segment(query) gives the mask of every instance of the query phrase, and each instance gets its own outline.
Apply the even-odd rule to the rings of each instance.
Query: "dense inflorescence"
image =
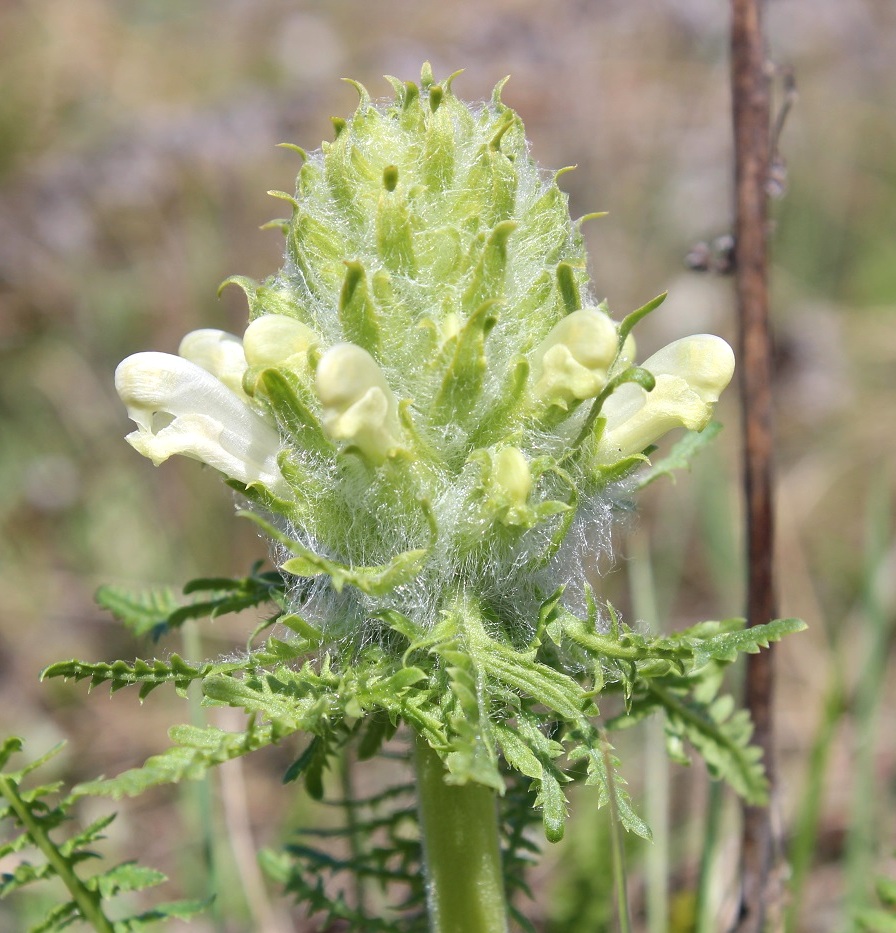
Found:
[[[641,463],[643,451],[673,426],[702,430],[733,369],[733,355],[725,342],[707,335],[677,341],[640,366],[634,366],[633,315],[620,326],[590,292],[580,222],[570,221],[566,194],[530,159],[521,118],[501,101],[501,83],[489,103],[470,107],[452,94],[452,78],[437,84],[425,65],[420,85],[393,79],[394,99],[376,104],[359,84],[360,104],[351,119],[335,121],[336,138],[303,159],[295,194],[271,192],[290,206],[292,216],[279,222],[286,239],[286,262],[279,274],[261,283],[233,276],[248,297],[251,321],[242,339],[210,329],[186,335],[177,357],[140,353],[120,365],[116,385],[139,427],[128,440],[158,464],[174,452],[193,456],[221,470],[252,499],[259,520],[279,543],[280,566],[294,581],[294,606],[341,638],[388,609],[398,611],[429,627],[459,599],[475,598],[490,625],[519,645],[531,637],[538,606],[558,583],[577,577],[575,541],[606,541],[612,509],[607,487]]]

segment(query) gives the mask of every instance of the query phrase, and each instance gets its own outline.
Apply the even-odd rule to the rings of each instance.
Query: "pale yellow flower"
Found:
[[[656,442],[664,434],[678,426],[698,431],[703,429],[711,419],[715,402],[732,378],[735,363],[733,351],[725,341],[713,335],[695,335],[680,339],[664,347],[640,365],[656,378],[655,387],[649,392],[636,383],[624,383],[609,395],[600,411],[606,422],[598,447],[598,463],[611,463],[639,453]]]
[[[316,390],[322,405],[322,423],[325,430],[333,440],[343,441],[358,448],[372,463],[381,464],[399,444],[400,429],[396,399],[380,367],[367,351],[352,343],[340,343],[328,350],[319,361],[316,373]]]
[[[319,338],[313,329],[293,318],[280,314],[267,314],[257,318],[248,325],[243,338],[243,348],[248,365],[254,367],[271,367],[298,355],[305,356],[309,348],[319,342]]]
[[[206,328],[187,333],[182,339],[178,351],[178,355],[207,371],[238,395],[244,396],[242,381],[247,367],[242,341],[237,336],[221,330]]]
[[[556,405],[566,410],[576,402],[597,396],[607,383],[609,370],[617,356],[618,336],[616,327],[607,314],[596,308],[583,308],[564,317],[550,332],[534,352],[532,367],[533,393],[548,405]]]

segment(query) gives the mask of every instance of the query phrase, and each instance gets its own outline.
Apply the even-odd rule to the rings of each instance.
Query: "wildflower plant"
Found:
[[[142,697],[165,682],[181,692],[197,681],[207,704],[235,707],[249,715],[243,732],[176,726],[171,749],[117,778],[84,784],[76,793],[131,795],[156,784],[198,777],[217,763],[299,734],[308,738],[285,779],[303,778],[312,795],[322,794],[322,775],[347,742],[368,759],[401,729],[414,759],[430,930],[474,933],[508,928],[502,860],[517,866],[522,836],[501,826],[500,798],[526,788],[549,841],[561,838],[567,816],[566,784],[583,779],[629,831],[650,835],[625,792],[606,733],[657,712],[665,716],[669,751],[681,761],[688,743],[745,798],[759,803],[767,789],[747,716],[718,693],[724,666],[801,625],[791,619],[745,630],[742,620],[706,622],[668,636],[650,636],[624,622],[585,579],[597,552],[609,553],[613,516],[637,489],[686,460],[709,435],[714,404],[733,375],[730,346],[714,335],[685,336],[638,364],[632,329],[664,296],[617,321],[592,292],[579,220],[572,222],[558,176],[541,171],[530,157],[520,117],[501,101],[502,81],[487,104],[468,106],[425,65],[419,85],[390,78],[395,97],[378,103],[358,84],[359,106],[317,153],[302,152],[295,193],[271,192],[286,206],[284,267],[265,282],[232,276],[249,301],[249,322],[243,336],[205,329],[186,335],[177,354],[141,352],[121,362],[114,382],[136,428],[126,440],[157,465],[176,453],[197,459],[220,473],[236,493],[240,511],[268,542],[277,571],[192,582],[180,601],[158,591],[138,595],[104,587],[99,599],[137,632],[161,637],[187,620],[268,604],[273,608],[239,658],[56,663],[44,674],[138,688]],[[316,909],[376,930],[376,918],[362,916],[302,883],[301,859],[267,854],[271,872]],[[676,426],[690,431],[663,462],[648,461],[654,445]],[[598,705],[608,693],[622,697],[619,714],[603,718]],[[413,911],[387,928],[418,929]]]

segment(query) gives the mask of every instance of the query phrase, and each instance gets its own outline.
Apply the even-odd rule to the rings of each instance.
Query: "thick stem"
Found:
[[[479,784],[451,785],[445,782],[446,770],[440,758],[423,740],[417,738],[415,757],[417,782],[427,880],[427,895],[431,933],[504,933],[508,929],[499,844],[497,803],[494,791]]]

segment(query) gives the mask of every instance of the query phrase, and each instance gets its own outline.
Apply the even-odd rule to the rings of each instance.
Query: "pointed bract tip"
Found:
[[[295,196],[287,192],[275,189],[272,189],[265,192],[270,196],[279,200],[283,200],[291,204],[294,209],[298,209],[300,205]]]
[[[365,109],[370,103],[370,96],[365,86],[361,83],[351,78],[343,78],[342,80],[355,88],[359,96],[359,109]]]
[[[603,218],[609,215],[609,211],[600,211],[598,212],[591,212],[583,215],[574,221],[575,226],[580,229],[583,224],[588,221]]]
[[[424,89],[428,89],[435,81],[431,65],[429,61],[425,61],[421,69],[421,87]]]
[[[234,285],[240,288],[246,296],[251,298],[256,292],[259,284],[254,280],[246,276],[238,275],[232,275],[220,283],[217,290],[217,297],[220,297],[227,286]]]
[[[627,383],[631,383],[639,386],[647,392],[652,392],[656,385],[656,378],[653,373],[641,366],[631,366],[618,377],[616,384],[621,386]]]
[[[459,69],[451,74],[443,83],[444,88],[445,92],[449,94],[452,93],[452,84],[455,78],[461,75],[466,69]]]
[[[495,151],[500,149],[501,142],[504,136],[513,125],[516,118],[512,110],[506,109],[498,127],[489,142],[490,148]]]
[[[506,242],[510,235],[519,227],[519,223],[514,220],[505,220],[500,222],[495,226],[489,239],[492,242],[499,243]]]
[[[498,81],[493,90],[492,97],[492,103],[497,106],[504,106],[501,97],[502,92],[505,85],[510,79],[510,75],[507,75]]]
[[[283,148],[296,153],[301,157],[303,161],[307,161],[307,154],[306,150],[295,144],[286,142],[282,142],[275,145],[278,148]]]
[[[400,104],[403,100],[405,95],[405,82],[395,76],[388,74],[383,75],[384,79],[390,83],[395,93],[395,102]]]

